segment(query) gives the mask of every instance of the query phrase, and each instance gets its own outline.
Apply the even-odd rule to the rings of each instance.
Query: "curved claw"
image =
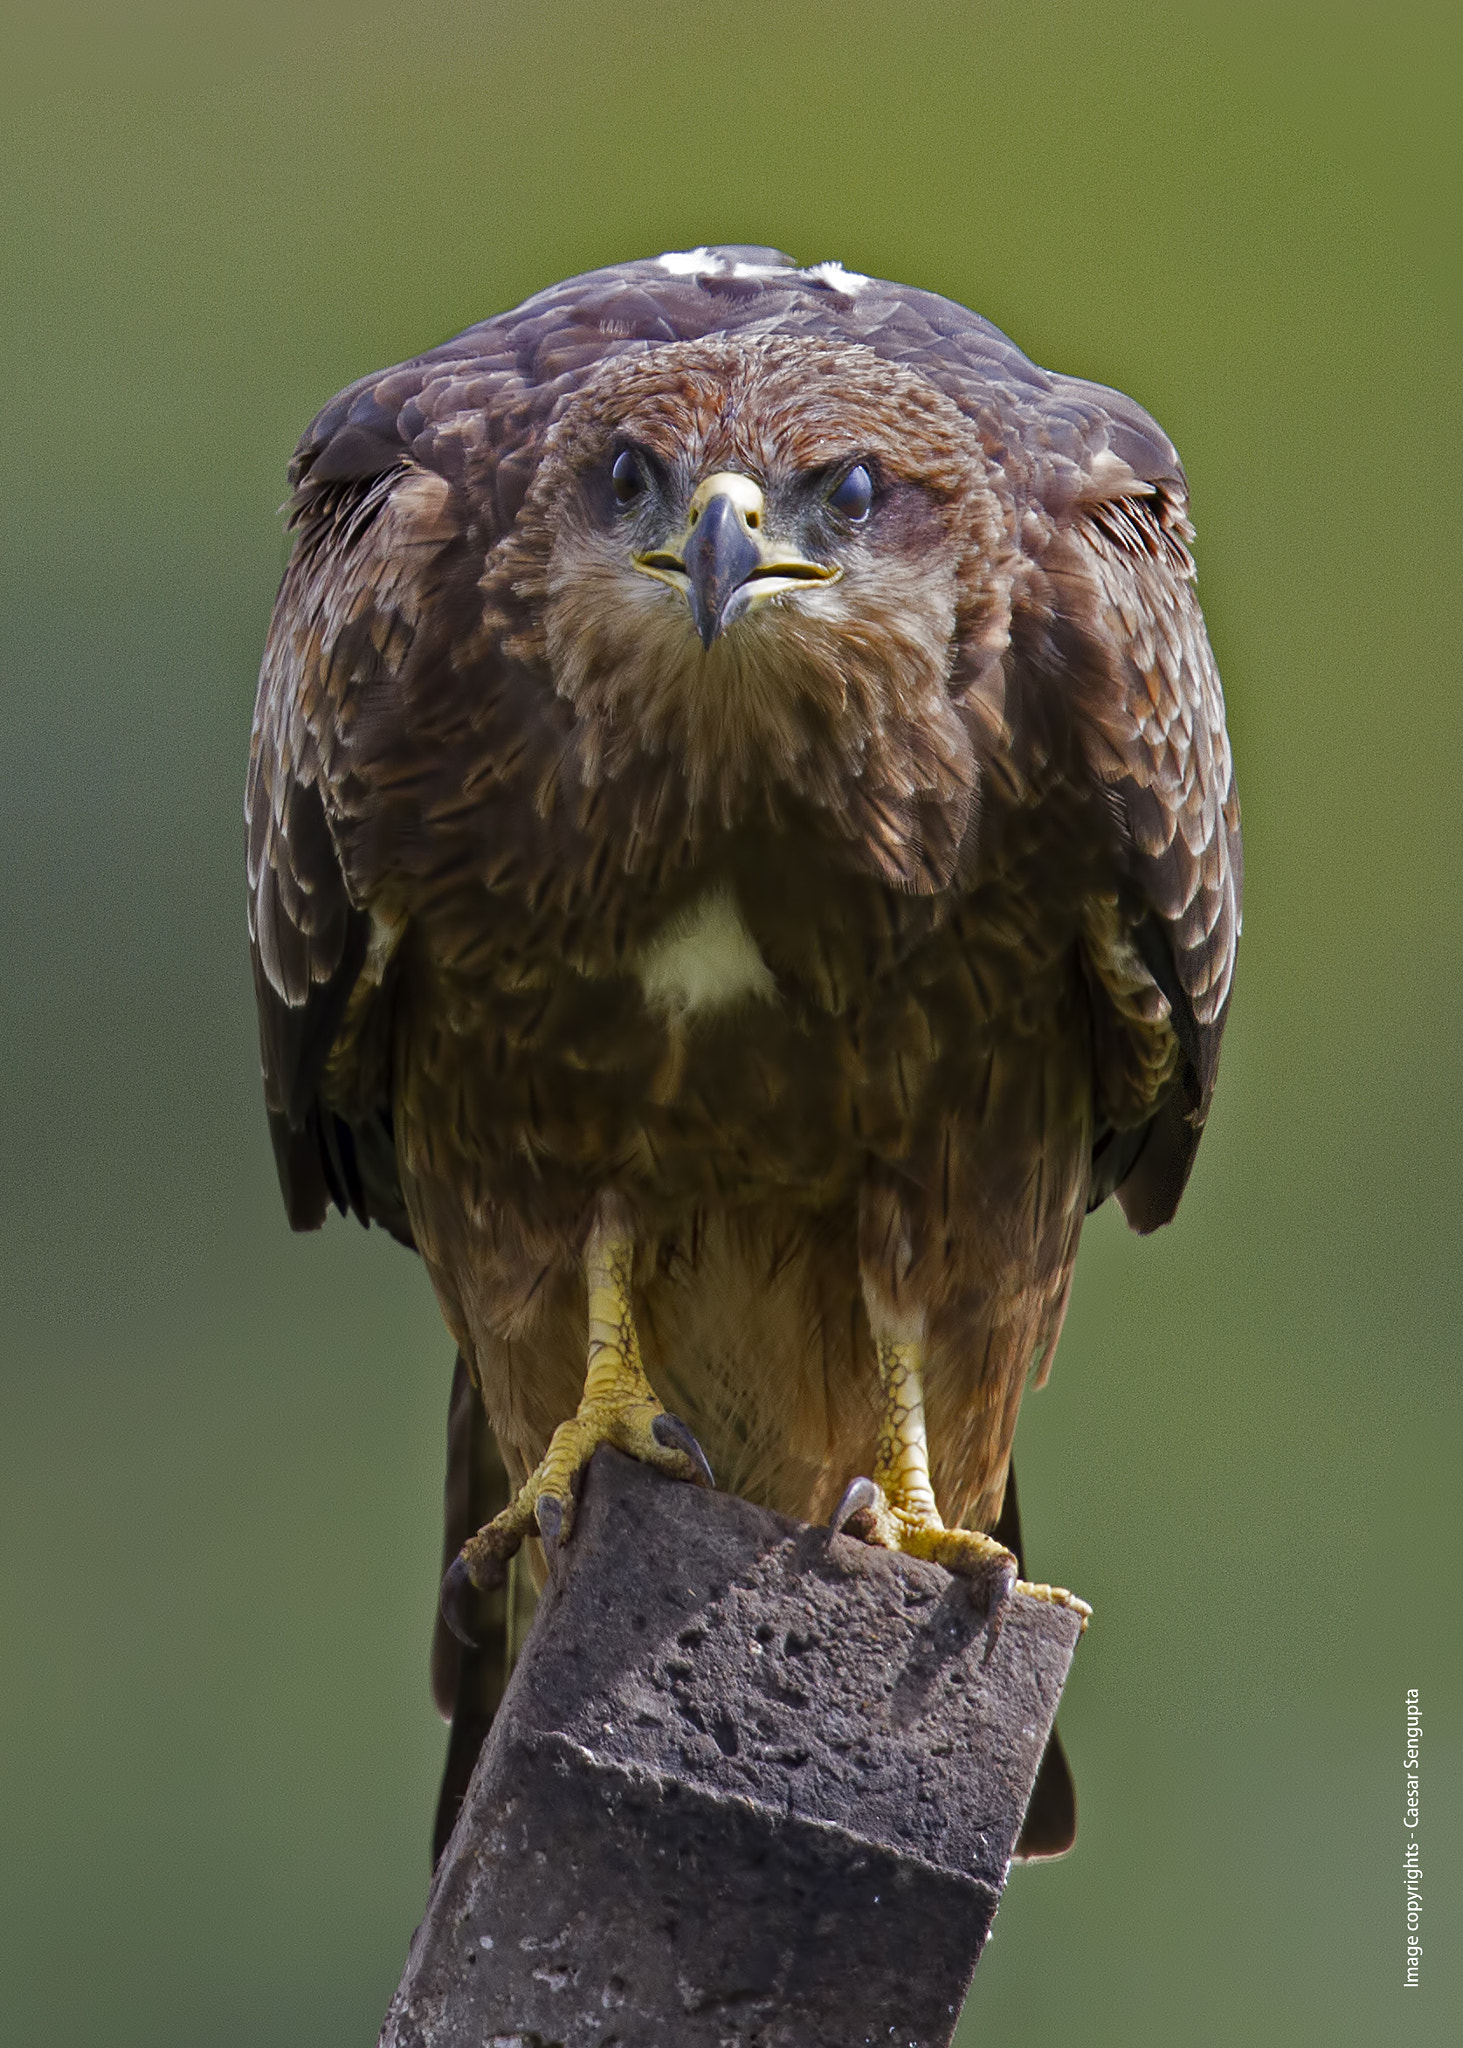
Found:
[[[535,1516],[546,1559],[551,1569],[555,1566],[563,1535],[564,1515],[563,1505],[554,1495],[541,1493],[534,1505]]]
[[[715,1490],[714,1475],[704,1452],[686,1423],[678,1416],[663,1412],[656,1415],[651,1425],[652,1436],[664,1448],[678,1450],[693,1465],[693,1482],[710,1490]]]
[[[834,1532],[842,1532],[857,1516],[869,1514],[878,1508],[881,1500],[881,1491],[876,1482],[866,1476],[858,1476],[850,1482],[829,1520],[828,1528]]]
[[[475,1581],[463,1556],[460,1552],[449,1566],[442,1579],[439,1600],[440,1610],[444,1621],[456,1639],[471,1651],[483,1647],[472,1630],[469,1620],[475,1604],[475,1596],[484,1590]]]
[[[971,1590],[974,1595],[979,1585],[984,1584],[988,1592],[987,1609],[987,1657],[994,1650],[1018,1583],[1018,1570],[1016,1558],[1008,1553],[1004,1559],[993,1561],[989,1570],[978,1579],[972,1577]]]

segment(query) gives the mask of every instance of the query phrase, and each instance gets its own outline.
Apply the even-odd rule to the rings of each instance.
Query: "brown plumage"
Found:
[[[1194,595],[1184,475],[1168,439],[1129,399],[1037,369],[987,323],[941,298],[759,251],[719,250],[629,264],[572,280],[340,395],[306,433],[292,467],[294,544],[264,656],[247,791],[250,921],[268,1108],[291,1223],[316,1228],[332,1202],[418,1246],[516,1485],[578,1402],[587,1343],[583,1251],[597,1215],[634,1239],[634,1316],[653,1389],[692,1426],[723,1484],[789,1514],[826,1518],[852,1475],[874,1468],[882,1407],[874,1338],[919,1338],[935,1494],[948,1524],[990,1529],[1000,1513],[1021,1390],[1052,1362],[1084,1213],[1113,1192],[1140,1231],[1168,1220],[1183,1190],[1211,1098],[1239,931],[1239,819],[1218,679]],[[714,618],[709,599],[732,548],[746,576]]]

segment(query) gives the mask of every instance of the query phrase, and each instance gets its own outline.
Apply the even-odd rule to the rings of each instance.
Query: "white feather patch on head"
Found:
[[[831,287],[847,296],[855,296],[871,282],[866,275],[847,271],[837,260],[829,260],[810,267],[806,274],[818,277]]]
[[[845,296],[855,296],[871,282],[866,275],[846,270],[838,260],[828,260],[800,270],[793,266],[735,260],[729,266],[706,245],[688,251],[663,253],[656,261],[663,270],[674,276],[716,276],[727,274],[736,279],[770,278],[780,276],[800,276],[816,278]]]
[[[679,252],[665,252],[657,259],[661,268],[672,275],[714,274],[721,267],[710,255],[705,245],[692,250]]]
[[[744,1000],[769,1001],[776,996],[775,978],[761,955],[730,889],[724,886],[704,896],[669,921],[640,953],[636,969],[648,1005],[673,1017],[722,1010]]]

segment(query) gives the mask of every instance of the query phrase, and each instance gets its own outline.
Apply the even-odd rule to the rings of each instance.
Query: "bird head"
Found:
[[[861,347],[809,338],[718,336],[617,357],[594,374],[558,418],[498,574],[533,622],[518,651],[536,653],[555,691],[575,707],[581,774],[589,781],[633,773],[637,760],[673,765],[694,801],[712,802],[730,822],[749,792],[777,783],[824,805],[847,804],[851,782],[880,786],[895,809],[930,794],[968,804],[973,774],[970,738],[957,701],[969,653],[1000,641],[1007,616],[1009,546],[979,439],[970,421],[927,381]]]

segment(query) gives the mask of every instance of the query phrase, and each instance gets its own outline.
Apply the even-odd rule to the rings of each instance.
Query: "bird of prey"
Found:
[[[1196,599],[1184,470],[1163,431],[1120,393],[1039,369],[987,321],[940,296],[756,248],[721,246],[626,263],[573,278],[339,394],[307,430],[291,466],[293,544],[263,658],[246,794],[249,920],[270,1125],[290,1223],[315,1229],[332,1203],[419,1250],[463,1362],[454,1441],[497,1440],[512,1495],[462,1546],[444,1581],[444,1611],[462,1635],[526,1536],[550,1551],[570,1537],[578,1475],[601,1444],[972,1577],[998,1610],[1017,1576],[1007,1475],[1022,1389],[1051,1369],[1084,1215],[1113,1194],[1139,1232],[1174,1215],[1213,1093],[1240,922],[1239,814],[1219,680]]]

